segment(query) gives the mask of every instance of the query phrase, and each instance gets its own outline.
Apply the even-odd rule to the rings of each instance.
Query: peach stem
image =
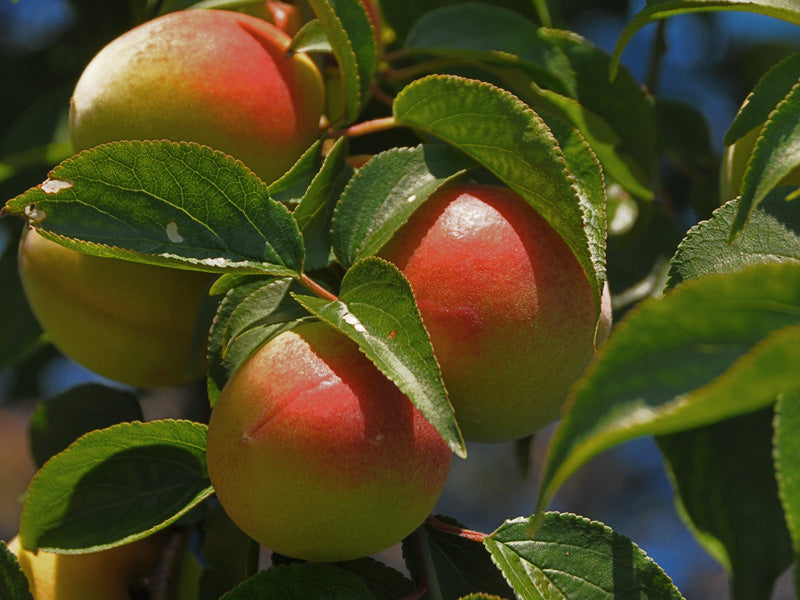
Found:
[[[301,274],[299,281],[302,285],[311,291],[317,296],[326,300],[333,301],[338,301],[338,297],[312,280],[306,273]]]
[[[397,125],[393,117],[384,117],[359,123],[345,129],[332,131],[328,133],[329,137],[340,137],[344,136],[351,137],[357,137],[388,130],[393,128]]]
[[[444,522],[431,515],[426,520],[427,524],[441,531],[455,535],[475,542],[482,543],[487,536],[486,534],[476,531],[467,529]]]

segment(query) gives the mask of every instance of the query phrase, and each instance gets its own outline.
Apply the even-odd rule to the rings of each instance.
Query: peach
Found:
[[[222,507],[242,530],[269,549],[291,557],[317,561],[341,561],[370,555],[395,544],[421,524],[434,506],[447,477],[452,454],[446,443],[408,399],[360,352],[356,344],[324,323],[315,322],[297,327],[274,338],[240,366],[224,388],[212,412],[208,431],[207,450],[209,474]]]
[[[36,553],[21,549],[18,537],[13,538],[8,545],[10,551],[15,554],[26,577],[34,600],[129,600],[129,585],[156,566],[162,545],[161,538],[157,536],[106,550],[81,554],[58,554],[40,551]]]
[[[597,319],[591,288],[585,273],[562,238],[534,209],[508,188],[469,184],[443,188],[429,198],[381,251],[381,255],[397,265],[411,284],[424,324],[428,330],[457,419],[466,440],[484,442],[506,441],[533,434],[556,418],[569,390],[593,357]],[[606,338],[610,325],[610,301],[606,293],[598,333],[598,342]]]

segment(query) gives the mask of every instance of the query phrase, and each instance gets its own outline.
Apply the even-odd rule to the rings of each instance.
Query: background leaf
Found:
[[[412,148],[394,148],[376,155],[356,173],[345,188],[335,210],[331,234],[336,256],[344,266],[349,267],[362,258],[376,254],[391,237],[407,220],[416,208],[438,188],[465,173],[474,163],[453,148],[440,144],[425,144]]]
[[[142,538],[172,523],[213,492],[206,470],[205,448],[206,426],[188,421],[164,421],[144,423],[124,423],[86,434],[61,453],[52,458],[37,472],[28,489],[20,525],[20,537],[23,548],[65,552],[85,552],[104,549]]]
[[[374,597],[365,584],[354,574],[330,564],[298,563],[290,565],[271,568],[260,572],[220,598],[220,600],[254,600],[271,597],[280,598],[284,600],[374,600]]]
[[[27,579],[14,555],[8,549],[7,545],[4,541],[0,541],[0,597],[12,600],[34,600],[29,590],[29,585]]]
[[[780,496],[793,547],[795,560],[795,592],[800,592],[800,572],[798,568],[800,561],[800,478],[797,467],[800,463],[800,399],[797,394],[787,394],[777,401],[774,428],[775,433],[774,444],[774,458]]]
[[[464,442],[456,422],[427,333],[422,323],[410,286],[404,277],[394,265],[378,258],[366,258],[355,264],[344,276],[338,300],[333,302],[310,296],[293,295],[295,299],[310,312],[356,342],[361,350],[410,400],[436,429],[456,454],[462,457],[466,455]]]
[[[426,523],[410,537],[403,541],[403,552],[405,561],[411,573],[419,580],[425,579],[422,569],[423,564],[431,572],[436,574],[435,580],[426,580],[430,598],[455,598],[477,592],[482,592],[514,599],[514,593],[493,561],[491,556],[483,544],[457,536]],[[436,518],[448,524],[458,526],[455,520],[445,517],[437,516]]]
[[[612,57],[612,74],[615,72],[622,52],[630,39],[636,32],[648,24],[660,19],[678,15],[701,11],[738,10],[761,14],[782,19],[800,25],[800,7],[792,0],[647,0],[645,7],[630,20],[621,33],[617,41]]]
[[[355,121],[365,101],[377,62],[377,47],[371,23],[364,7],[359,0],[308,0],[327,36],[341,71],[341,75],[344,86],[345,118],[348,122]]]
[[[581,600],[587,598],[623,600],[680,600],[682,596],[661,568],[630,540],[600,523],[570,514],[546,513],[537,529],[533,527],[533,518],[509,520],[483,542],[506,578],[511,584],[519,598],[535,600]]]
[[[38,231],[46,237],[87,253],[209,271],[235,269],[281,275],[295,274],[303,269],[303,245],[294,220],[283,206],[270,199],[265,184],[241,163],[222,153],[197,144],[166,142],[131,142],[102,145],[73,156],[52,170],[47,181],[8,202],[2,212],[31,217]]]
[[[684,283],[661,298],[643,301],[622,320],[581,381],[575,387],[560,424],[552,440],[542,480],[539,508],[543,507],[564,480],[591,457],[612,446],[643,435],[672,433],[753,411],[771,404],[778,393],[800,389],[800,374],[790,366],[800,358],[800,349],[794,349],[800,338],[800,264],[761,264],[732,274],[706,277]]]
[[[142,409],[135,394],[128,391],[96,383],[86,383],[71,388],[38,404],[30,418],[29,433],[32,454],[37,465],[41,468],[48,459],[60,452],[84,434],[97,429],[103,429],[122,422],[143,420]]]
[[[679,246],[670,264],[668,286],[673,287],[686,280],[714,273],[731,272],[750,265],[788,261],[800,261],[800,203],[786,201],[783,193],[774,189],[754,211],[741,233],[733,241],[728,240],[738,208],[739,200],[732,200],[715,211],[711,219],[700,223],[690,230]]]
[[[736,600],[769,598],[775,581],[792,562],[792,547],[779,497],[772,457],[773,408],[769,406],[758,411],[692,430],[656,438],[674,485],[679,513],[703,547],[729,571],[733,596]],[[753,519],[757,520],[759,526],[753,527]]]
[[[550,130],[536,113],[511,94],[486,83],[450,76],[429,76],[408,85],[394,100],[394,116],[398,123],[413,127],[435,136],[460,149],[496,175],[518,193],[540,213],[564,239],[585,271],[594,291],[598,309],[605,272],[603,257],[593,254],[593,250],[604,244],[604,240],[593,240],[591,244],[586,237],[604,227],[592,222],[593,213],[587,214],[583,209],[572,181],[566,170],[564,155]]]

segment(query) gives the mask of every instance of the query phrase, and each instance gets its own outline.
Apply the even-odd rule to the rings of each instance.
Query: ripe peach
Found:
[[[36,553],[21,549],[18,537],[14,537],[8,544],[9,550],[15,554],[26,577],[34,600],[129,600],[129,585],[154,567],[159,557],[161,542],[157,536],[110,549],[84,554],[57,554],[40,551]]]
[[[199,377],[205,366],[202,360],[192,369],[192,339],[198,306],[213,278],[212,274],[147,265],[126,261],[92,256],[68,249],[43,237],[32,229],[26,229],[21,239],[18,258],[20,276],[27,299],[40,324],[62,352],[96,373],[133,386],[154,387],[175,385]]]
[[[76,86],[70,108],[70,129],[75,148],[81,150],[106,142],[128,139],[163,139],[204,143],[241,159],[261,177],[270,182],[282,174],[316,138],[324,100],[323,85],[319,71],[306,55],[284,56],[291,39],[275,27],[255,17],[227,11],[195,10],[171,13],[141,25],[111,42],[90,62]],[[174,385],[201,374],[200,369],[188,374],[191,360],[190,343],[198,303],[213,276],[81,255],[29,231],[20,245],[20,273],[31,307],[57,347],[77,361],[104,376],[133,385],[147,387]]]
[[[405,396],[358,349],[355,343],[323,323],[303,324],[272,339],[242,365],[224,388],[212,413],[208,431],[207,450],[209,474],[222,507],[242,530],[269,549],[293,557],[316,561],[339,561],[365,556],[389,547],[413,531],[431,511],[447,478],[452,453],[441,437]]]
[[[170,13],[136,27],[113,41],[98,53],[82,74],[76,86],[70,108],[70,132],[76,149],[85,149],[105,142],[129,139],[162,139],[199,142],[228,153],[241,160],[264,180],[270,182],[282,175],[319,135],[319,122],[325,103],[322,77],[314,63],[303,53],[286,56],[290,38],[276,27],[258,18],[236,12],[200,9]]]
[[[249,5],[236,9],[237,11],[252,15],[262,19],[276,26],[289,36],[293,36],[302,27],[302,17],[297,7],[291,4],[284,2],[272,0],[267,1],[254,5]]]
[[[596,319],[593,298],[587,277],[564,241],[539,214],[509,189],[483,185],[463,185],[443,188],[426,201],[380,253],[399,267],[411,284],[424,323],[428,330],[464,439],[485,442],[505,441],[532,434],[556,418],[570,388],[593,357]],[[606,297],[598,335],[600,342],[606,337],[610,326],[610,301]]]

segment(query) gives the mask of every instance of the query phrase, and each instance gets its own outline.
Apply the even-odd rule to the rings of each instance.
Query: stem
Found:
[[[662,19],[657,22],[657,28],[653,44],[653,50],[650,59],[647,78],[645,83],[648,90],[651,94],[654,94],[659,82],[661,67],[667,48],[665,34],[666,21]]]
[[[301,274],[299,281],[302,285],[311,291],[317,296],[326,300],[333,301],[338,301],[338,297],[333,294],[312,280],[306,273]]]
[[[552,27],[552,19],[547,4],[547,0],[533,0],[534,7],[537,10],[538,16],[542,26],[547,27]]]
[[[390,108],[393,107],[394,98],[389,95],[376,85],[373,82],[370,86],[372,95],[378,100]]]
[[[441,531],[452,534],[471,541],[482,543],[487,536],[486,534],[476,531],[467,529],[444,522],[431,515],[426,520],[427,524]]]
[[[421,74],[439,70],[441,68],[464,63],[464,59],[448,58],[441,58],[422,62],[404,68],[396,69],[386,69],[383,73],[383,77],[387,79],[403,80],[404,79],[413,79],[417,77]]]
[[[389,130],[397,126],[394,117],[384,117],[356,124],[348,128],[329,132],[329,137],[340,137],[344,136],[351,137],[357,137],[383,131]]]
[[[418,600],[424,597],[427,592],[427,587],[422,583],[413,591],[401,600]]]

